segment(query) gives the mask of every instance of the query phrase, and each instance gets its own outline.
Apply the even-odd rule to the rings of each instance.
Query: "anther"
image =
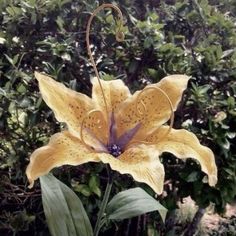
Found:
[[[170,118],[170,123],[169,128],[166,133],[163,134],[159,139],[159,140],[163,140],[170,132],[173,126],[174,120],[174,110],[173,105],[169,97],[166,92],[161,89],[162,88],[152,86],[148,86],[139,93],[136,100],[136,110],[139,116],[142,115],[144,115],[147,110],[146,106],[144,102],[140,98],[142,95],[144,91],[152,89],[156,90],[162,94],[166,99],[169,104],[171,113]],[[135,143],[151,144],[155,144],[155,143],[147,141],[135,140],[134,141],[129,144],[129,145],[133,145]],[[141,100],[141,105],[143,106],[144,112],[141,111],[138,107],[139,101]],[[155,129],[158,130],[159,128]]]
[[[96,109],[92,110],[85,114],[85,115],[82,120],[80,130],[80,137],[81,141],[84,145],[90,149],[93,148],[89,145],[88,145],[84,139],[83,131],[85,127],[85,125],[86,119],[94,113],[100,113],[98,114],[103,115],[103,113],[99,110],[94,110]],[[100,124],[101,123],[101,120],[100,119],[96,120],[100,122],[97,122],[97,124]],[[99,126],[96,126],[100,129],[103,127],[100,125]],[[101,142],[97,137],[96,137],[99,142]]]

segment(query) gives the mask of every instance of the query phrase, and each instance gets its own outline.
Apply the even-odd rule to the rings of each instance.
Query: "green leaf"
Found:
[[[159,202],[142,189],[138,187],[137,188],[133,188],[125,191],[123,191],[114,196],[107,206],[107,215],[108,219],[115,220],[120,220],[129,218],[144,214],[150,212],[154,211],[158,211],[164,223],[167,211],[167,209],[162,206]]]
[[[62,17],[58,16],[57,17],[56,22],[60,30],[60,31],[64,32],[65,31],[64,27],[64,23],[65,23]]]
[[[189,182],[194,182],[198,180],[198,172],[194,171],[192,172],[187,176],[186,181]]]
[[[19,54],[16,54],[13,58],[12,60],[14,64],[15,65],[16,65],[19,59]]]
[[[7,94],[5,90],[1,88],[0,89],[0,95],[6,96]]]
[[[93,234],[91,225],[87,215],[80,200],[76,194],[68,187],[53,176],[49,174],[40,178],[41,187],[42,191],[42,196],[44,211],[50,231],[53,236],[63,235],[64,236],[92,236]]]
[[[7,7],[6,10],[8,14],[14,17],[15,16],[17,16],[21,14],[22,12],[21,8],[13,6],[9,6],[11,7]]]
[[[99,179],[96,177],[98,176],[92,175],[90,179],[89,180],[89,186],[90,190],[94,193],[99,197],[101,197],[101,191],[99,187]]]
[[[6,54],[4,54],[6,58],[11,65],[15,66],[13,59],[11,58]]]
[[[87,197],[89,197],[91,195],[91,191],[88,185],[84,184],[79,184],[75,186],[74,187],[74,191],[78,192],[82,194]]]
[[[229,107],[233,107],[231,108],[235,107],[236,102],[234,97],[230,96],[229,98],[228,96],[227,102]]]

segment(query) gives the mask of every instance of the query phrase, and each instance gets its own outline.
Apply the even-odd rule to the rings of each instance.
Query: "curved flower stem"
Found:
[[[104,215],[105,211],[109,198],[113,183],[113,179],[110,173],[111,172],[109,167],[107,168],[108,174],[108,180],[104,195],[101,205],[101,207],[98,213],[98,217],[96,223],[94,231],[94,236],[98,236],[99,232],[101,228],[104,223],[102,225],[102,219]]]
[[[89,118],[90,115],[94,113],[103,113],[99,110],[94,109],[92,110],[85,114],[85,115],[82,120],[80,128],[80,136],[81,142],[90,150],[94,150],[90,147],[92,146],[90,146],[85,142],[83,132],[85,124],[86,119]],[[97,138],[98,141],[102,144],[101,140],[100,140]]]
[[[171,113],[170,118],[170,124],[169,128],[166,133],[165,133],[161,139],[165,138],[169,133],[171,130],[173,126],[174,120],[174,108],[171,100],[170,99],[170,98],[167,93],[163,90],[161,88],[152,86],[149,86],[145,88],[138,94],[136,102],[136,110],[140,113],[138,114],[143,115],[143,112],[138,109],[138,105],[139,99],[143,93],[144,92],[151,89],[155,90],[159,92],[161,92],[161,93],[167,100],[169,104]],[[146,107],[144,103],[143,102],[142,100],[141,103],[145,111],[146,111]]]
[[[119,24],[118,29],[116,33],[116,40],[119,42],[123,41],[124,37],[122,30],[123,22],[123,17],[122,13],[118,7],[112,4],[106,3],[108,4],[103,4],[97,8],[95,10],[90,17],[87,24],[86,33],[86,42],[88,54],[97,78],[102,94],[107,115],[107,120],[109,116],[108,109],[108,107],[106,99],[102,85],[100,81],[100,77],[97,69],[96,64],[92,55],[89,38],[90,33],[91,23],[93,19],[97,14],[99,12],[103,9],[105,8],[109,8],[113,9],[117,12],[119,19]]]

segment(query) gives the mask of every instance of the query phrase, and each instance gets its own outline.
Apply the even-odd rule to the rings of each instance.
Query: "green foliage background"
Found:
[[[95,58],[99,71],[103,73],[104,79],[121,78],[132,91],[142,88],[147,84],[157,82],[167,74],[184,73],[192,76],[187,90],[176,114],[175,128],[183,127],[194,132],[204,144],[214,151],[219,172],[219,181],[216,188],[210,188],[206,183],[205,178],[197,163],[190,160],[182,162],[169,155],[164,155],[162,159],[166,170],[165,192],[160,196],[156,196],[170,211],[176,208],[176,202],[189,194],[200,207],[206,207],[213,201],[218,212],[222,212],[227,202],[233,201],[236,195],[236,128],[235,124],[236,118],[235,100],[236,96],[236,2],[232,0],[199,0],[133,1],[120,0],[111,2],[118,5],[126,18],[126,37],[124,42],[116,43],[114,35],[116,25],[111,11],[104,11],[94,20],[91,36]],[[38,86],[33,74],[35,70],[44,71],[73,89],[90,95],[91,91],[90,79],[94,74],[88,60],[85,42],[85,27],[90,13],[104,1],[42,0],[0,0],[0,52],[0,176],[0,233],[22,235],[29,232],[33,235],[48,235],[42,210],[39,184],[32,190],[28,190],[25,169],[32,151],[46,143],[49,137],[64,126],[56,121],[52,113],[42,100],[38,90]],[[90,217],[94,222],[105,184],[106,175],[101,164],[92,165],[89,164],[72,168],[68,166],[55,170],[56,175],[74,189],[83,201]],[[114,193],[139,184],[153,195],[155,194],[145,185],[136,183],[127,176],[119,176],[116,180]],[[150,214],[137,219],[134,223],[142,219],[142,233],[159,226],[164,230],[155,214]],[[121,233],[126,231],[129,221],[119,223]],[[106,228],[114,231],[116,225],[112,224]]]

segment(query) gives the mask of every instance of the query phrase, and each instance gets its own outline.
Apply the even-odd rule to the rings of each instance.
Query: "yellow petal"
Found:
[[[118,79],[117,80],[113,80],[109,81],[100,80],[108,107],[108,111],[111,112],[111,111],[115,111],[119,104],[121,104],[124,100],[130,96],[130,92],[127,86],[126,87],[122,80]],[[103,96],[97,78],[93,78],[91,82],[92,82],[93,86],[92,95],[93,100],[97,102],[101,110],[105,111],[105,106]]]
[[[51,78],[45,75],[35,72],[35,78],[39,81],[39,85],[40,91],[44,100],[48,106],[52,109],[58,121],[63,122],[67,124],[70,131],[74,134],[78,136],[79,135],[80,127],[82,121],[85,115],[90,111],[96,108],[96,104],[90,98],[85,95],[72,90],[66,87],[61,83],[57,82]],[[85,126],[91,130],[96,137],[103,139],[102,133],[103,134],[107,132],[100,132],[108,127],[105,122],[104,117],[97,113],[94,113],[86,119]]]
[[[140,146],[130,148],[123,153],[119,158],[115,158],[109,155],[99,155],[100,160],[104,163],[108,163],[112,169],[117,171],[123,174],[130,174],[136,181],[145,183],[151,187],[155,192],[159,194],[163,192],[164,174],[164,169],[159,159],[159,152],[153,146],[139,145]]]
[[[169,127],[163,126],[152,134],[146,141],[151,141],[156,143],[155,145],[160,153],[165,152],[169,152],[173,154],[177,157],[181,159],[192,158],[196,160],[200,163],[202,171],[208,175],[208,180],[210,185],[214,187],[217,182],[217,169],[213,152],[207,147],[200,144],[198,138],[192,133],[188,131],[183,129],[179,130],[171,129],[171,132],[166,136],[164,136]]]
[[[95,162],[99,161],[95,153],[93,153],[89,150],[81,143],[79,139],[72,135],[67,131],[59,133],[52,136],[50,140],[49,144],[34,151],[30,158],[30,162],[26,170],[26,174],[30,183],[30,187],[32,187],[35,180],[39,177],[48,173],[53,168],[68,164],[69,165],[78,165],[92,161]]]
[[[145,89],[146,89],[139,97],[141,91],[137,91],[133,96],[124,101],[119,108],[118,114],[116,115],[119,135],[121,135],[124,131],[129,129],[133,127],[136,123],[141,122],[142,126],[138,133],[136,137],[150,132],[161,125],[168,121],[170,117],[171,112],[171,108],[167,99],[159,90],[155,89],[148,89],[146,88],[155,87],[159,88],[165,92],[168,96],[173,105],[174,110],[176,110],[179,102],[180,102],[183,92],[186,88],[189,77],[185,75],[172,75],[164,78],[157,84],[148,85]],[[143,114],[138,113],[138,109],[139,109]],[[143,106],[143,104],[145,104],[145,111]]]

